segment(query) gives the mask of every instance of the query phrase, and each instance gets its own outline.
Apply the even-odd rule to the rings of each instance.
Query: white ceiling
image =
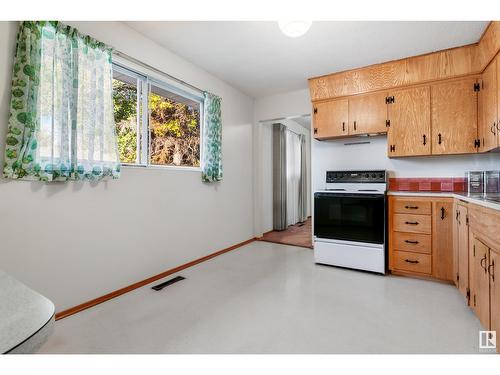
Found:
[[[280,32],[277,22],[223,21],[161,21],[126,22],[132,28],[251,96],[255,98],[307,87],[307,78],[434,51],[477,42],[488,23],[484,21],[424,21],[420,22],[384,21],[330,21],[314,22],[307,34],[298,38],[289,38]]]

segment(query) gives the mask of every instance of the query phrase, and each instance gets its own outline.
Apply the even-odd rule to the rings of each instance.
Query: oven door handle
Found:
[[[385,194],[372,194],[362,193],[358,194],[346,193],[315,193],[315,199],[334,198],[346,198],[367,199],[385,199]]]

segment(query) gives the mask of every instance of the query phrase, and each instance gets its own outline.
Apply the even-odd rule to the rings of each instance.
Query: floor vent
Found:
[[[178,277],[173,278],[162,283],[152,287],[153,290],[158,291],[159,291],[168,286],[175,283],[185,279],[185,278],[181,276],[176,276]]]

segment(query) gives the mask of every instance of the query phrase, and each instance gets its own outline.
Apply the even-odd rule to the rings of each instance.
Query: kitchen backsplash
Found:
[[[461,192],[466,190],[466,180],[464,177],[428,178],[389,178],[389,190],[394,191],[426,191]]]

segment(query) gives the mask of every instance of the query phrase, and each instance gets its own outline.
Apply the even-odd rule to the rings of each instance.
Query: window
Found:
[[[113,89],[114,111],[119,152],[121,162],[126,164],[146,166],[151,165],[157,166],[200,167],[200,128],[203,105],[203,99],[187,92],[172,83],[137,73],[114,63],[113,68]]]

